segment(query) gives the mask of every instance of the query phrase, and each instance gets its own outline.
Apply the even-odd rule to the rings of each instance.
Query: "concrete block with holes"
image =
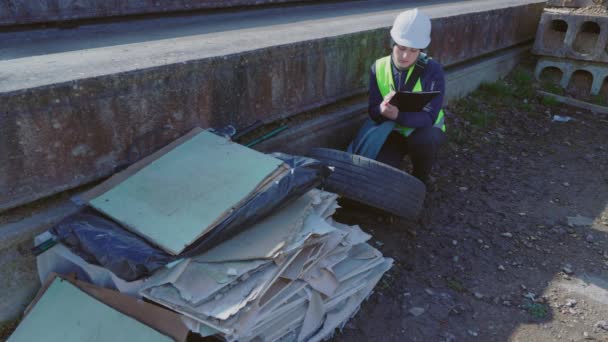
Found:
[[[608,10],[605,4],[606,0],[554,0],[548,2],[548,6],[563,6],[559,7],[546,8],[543,13],[538,27],[533,52],[541,56],[536,68],[535,75],[537,79],[560,84],[564,88],[578,91],[583,90],[586,94],[608,96]]]
[[[590,91],[591,95],[596,95],[601,94],[607,97],[608,93],[608,64],[604,63],[599,63],[562,59],[551,57],[541,57],[536,65],[535,75],[537,79],[552,81],[560,84],[563,88],[567,88],[573,86],[581,88],[581,83],[583,86],[591,84]]]
[[[608,63],[608,15],[593,15],[576,12],[576,10],[557,8],[547,8],[542,14],[536,36],[533,52],[540,55],[568,58],[587,61],[603,62]]]

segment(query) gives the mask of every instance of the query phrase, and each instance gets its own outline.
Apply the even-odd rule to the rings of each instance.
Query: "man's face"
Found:
[[[393,46],[393,60],[396,66],[400,69],[406,69],[415,63],[421,51],[418,49],[407,47],[395,44]]]

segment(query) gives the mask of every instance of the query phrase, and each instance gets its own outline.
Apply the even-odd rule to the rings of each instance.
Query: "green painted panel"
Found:
[[[125,342],[144,341],[148,342],[161,341],[171,341],[171,338],[164,335],[132,318],[121,313],[89,296],[73,285],[66,281],[56,278],[30,312],[20,324],[8,341],[13,342],[54,341],[68,342],[99,341]]]
[[[203,234],[223,213],[231,209],[250,193],[283,162],[278,159],[250,149],[208,132],[204,131],[153,162],[115,187],[90,202],[92,206],[112,217],[133,231],[147,238],[173,254],[177,254]]]

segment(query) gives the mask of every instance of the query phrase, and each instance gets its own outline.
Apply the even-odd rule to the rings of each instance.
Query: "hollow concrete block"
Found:
[[[574,59],[584,61],[591,61],[608,63],[608,15],[596,15],[576,13],[568,9],[554,9],[546,9],[543,13],[537,30],[535,44],[532,52],[541,55]]]
[[[567,87],[574,73],[578,71],[584,71],[588,72],[592,75],[593,79],[590,93],[593,95],[597,95],[608,78],[608,65],[601,63],[595,63],[583,61],[570,60],[548,57],[542,57],[538,62],[535,71],[535,76],[539,81],[542,72],[547,68],[553,67],[559,69],[562,74],[560,84],[563,88]]]

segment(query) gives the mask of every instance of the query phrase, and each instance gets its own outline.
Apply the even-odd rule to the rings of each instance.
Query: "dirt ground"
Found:
[[[350,208],[339,209],[336,220],[360,225],[374,236],[372,243],[395,262],[359,313],[334,337],[336,341],[608,341],[608,116],[562,105],[536,96],[539,85],[532,82],[531,72],[523,68],[512,74],[506,81],[482,87],[480,91],[448,107],[451,114],[448,121],[450,142],[443,147],[435,172],[435,183],[427,197],[421,218],[415,222],[400,221],[378,213]],[[568,122],[553,121],[554,114],[574,119]]]
[[[424,211],[418,221],[404,221],[370,210],[349,207],[339,210],[335,217],[338,221],[359,225],[374,236],[371,244],[396,261],[356,316],[334,337],[334,341],[608,341],[608,116],[562,105],[536,95],[539,85],[532,81],[530,70],[524,66],[503,82],[484,86],[474,94],[448,107],[449,143],[443,146],[434,174],[434,183],[427,195]],[[0,340],[4,340],[15,327],[16,321],[0,326]],[[572,118],[567,122],[554,121],[554,115]]]

